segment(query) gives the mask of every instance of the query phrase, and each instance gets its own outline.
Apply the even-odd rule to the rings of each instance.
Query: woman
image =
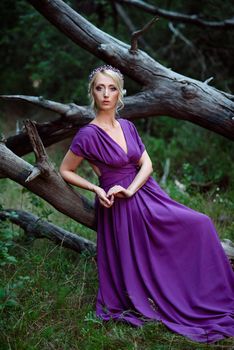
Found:
[[[175,201],[164,191],[152,177],[152,163],[134,124],[130,121],[116,116],[117,109],[123,107],[123,76],[119,70],[111,66],[101,66],[90,74],[89,93],[96,116],[92,121],[79,129],[60,167],[60,173],[67,182],[96,193],[95,204],[98,225],[97,236],[97,256],[99,283],[96,305],[96,315],[103,320],[112,319],[129,323],[139,327],[145,322],[160,321],[170,329],[195,341],[211,343],[226,337],[234,336],[234,274],[229,261],[225,254],[212,221],[208,216],[185,206]],[[93,184],[76,174],[76,170],[84,158],[89,161],[99,180],[99,186]]]

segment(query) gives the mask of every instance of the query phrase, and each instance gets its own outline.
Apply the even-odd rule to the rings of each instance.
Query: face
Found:
[[[118,100],[119,92],[115,82],[114,81],[111,77],[106,76],[100,72],[96,74],[96,77],[93,89],[93,94],[96,104],[97,108],[100,110],[106,110],[115,109]]]

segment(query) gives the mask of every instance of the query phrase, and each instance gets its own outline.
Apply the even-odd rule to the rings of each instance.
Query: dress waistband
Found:
[[[138,168],[137,165],[129,164],[128,164],[118,168],[114,167],[102,168],[102,174],[103,175],[99,176],[99,181],[100,185],[105,186],[109,186],[113,184],[117,184],[117,183],[130,175],[135,174],[138,172]]]

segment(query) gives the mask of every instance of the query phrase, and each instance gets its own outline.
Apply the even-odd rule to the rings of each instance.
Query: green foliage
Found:
[[[5,286],[0,286],[0,312],[7,312],[7,308],[14,311],[16,307],[17,308],[21,308],[21,305],[19,301],[18,295],[22,290],[22,289],[26,287],[27,283],[31,281],[29,276],[18,276],[18,277],[15,282],[10,282]],[[0,324],[1,326],[1,321]]]
[[[75,102],[82,105],[88,103],[87,92],[87,78],[90,71],[95,65],[102,62],[79,47],[54,27],[25,0],[3,0],[0,4],[0,10],[3,19],[1,23],[2,31],[0,42],[0,60],[1,64],[0,77],[0,91],[5,94],[9,93],[35,95],[42,95],[47,98],[64,102]],[[144,34],[144,38],[150,48],[149,54],[161,63],[180,73],[201,80],[214,76],[214,86],[229,92],[233,89],[233,77],[230,73],[233,69],[233,56],[234,50],[232,38],[232,31],[215,30],[211,28],[206,29],[189,24],[174,23],[175,27],[190,41],[190,45],[186,44],[179,36],[175,36],[168,27],[168,20],[162,18]],[[88,3],[84,1],[73,1],[66,2],[93,24],[105,32],[128,44],[130,43],[130,34],[123,22],[117,14],[111,2],[101,0]],[[187,14],[197,14],[209,20],[223,20],[233,16],[230,11],[232,4],[230,0],[223,2],[219,0],[198,2],[177,1],[167,5],[161,0],[156,5],[162,8]],[[132,6],[126,6],[124,9],[138,29],[143,27],[147,23],[153,16]],[[126,77],[127,90],[130,95],[140,88]],[[140,42],[138,47],[145,49]]]
[[[55,28],[31,6],[25,0],[17,1],[10,0],[1,2],[0,7],[1,12],[5,17],[5,21],[3,25],[3,35],[0,41],[1,50],[0,52],[1,64],[5,67],[1,70],[0,89],[1,93],[18,93],[32,95],[43,95],[45,98],[56,99],[62,102],[69,102],[73,101],[80,104],[88,103],[87,94],[87,78],[89,66],[93,64],[93,57],[89,58],[84,50],[80,50],[73,42],[69,40]],[[12,14],[14,18],[12,22]]]
[[[17,259],[9,253],[10,248],[14,245],[14,243],[13,239],[18,236],[18,233],[13,231],[9,227],[9,223],[8,223],[4,221],[0,221],[0,268],[8,264],[13,264],[17,263]],[[3,210],[2,206],[0,206],[0,210]],[[11,215],[15,215],[13,211]],[[16,217],[18,216],[15,213]]]
[[[10,252],[15,245],[14,239],[19,236],[18,232],[9,227],[9,223],[6,221],[0,221],[0,274],[3,275],[4,269],[8,268],[12,266],[17,266],[19,260]],[[14,309],[20,306],[17,295],[24,288],[26,283],[30,280],[30,276],[18,276],[14,281],[10,281],[5,284],[3,283],[2,278],[0,284],[0,313],[5,312],[9,309]],[[17,214],[13,210],[9,215],[14,216],[17,218]],[[0,206],[0,210],[4,210],[2,206]],[[2,323],[0,320],[0,327]]]

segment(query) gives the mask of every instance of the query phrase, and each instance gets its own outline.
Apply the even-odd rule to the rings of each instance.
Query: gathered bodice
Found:
[[[107,187],[116,184],[121,181],[125,179],[126,177],[130,177],[132,175],[136,175],[139,169],[140,168],[136,165],[131,163],[128,163],[119,168],[102,165],[101,169],[101,176],[99,176],[99,182],[102,188],[103,187]]]

